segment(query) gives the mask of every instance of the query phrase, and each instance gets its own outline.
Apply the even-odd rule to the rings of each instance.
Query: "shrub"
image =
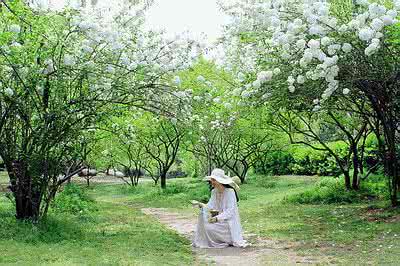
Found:
[[[361,198],[358,192],[352,191],[347,191],[342,180],[342,179],[329,177],[322,179],[312,188],[304,192],[286,197],[284,200],[292,203],[309,204],[320,204],[343,203],[348,203],[360,201]]]
[[[70,183],[64,187],[64,190],[58,194],[55,200],[52,205],[53,211],[63,213],[68,213],[76,215],[87,215],[96,210],[95,204],[93,200],[86,194],[86,192],[77,185],[72,183]]]
[[[372,176],[364,182],[361,182],[361,187],[359,191],[349,190],[345,188],[343,177],[337,178],[327,177],[323,178],[312,188],[304,192],[287,197],[284,201],[303,204],[320,204],[343,203],[359,202],[366,199],[385,198],[389,199],[386,182],[383,176]]]

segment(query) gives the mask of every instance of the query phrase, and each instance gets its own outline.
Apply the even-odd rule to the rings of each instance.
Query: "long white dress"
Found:
[[[228,246],[245,247],[247,243],[243,240],[242,231],[235,193],[233,189],[229,188],[225,188],[222,194],[215,189],[212,190],[210,199],[205,208],[202,208],[199,217],[197,226],[193,246],[201,248],[223,248]],[[215,223],[209,223],[208,219],[210,216],[209,209],[216,209],[220,213],[216,216],[218,221]]]

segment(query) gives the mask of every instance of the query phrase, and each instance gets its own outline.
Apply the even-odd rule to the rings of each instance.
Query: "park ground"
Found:
[[[5,197],[5,185],[8,179],[3,172],[0,177],[0,264],[37,265],[171,265],[201,265],[207,263],[199,259],[191,247],[189,239],[162,223],[155,216],[143,214],[143,209],[161,210],[186,217],[195,217],[198,210],[192,208],[189,201],[195,199],[206,201],[208,193],[208,186],[196,178],[168,180],[168,188],[163,191],[150,182],[144,182],[135,188],[123,184],[93,181],[90,187],[86,188],[83,182],[78,184],[93,200],[93,207],[88,211],[73,213],[52,211],[47,220],[35,225],[15,221],[12,202]],[[259,239],[265,240],[269,248],[274,249],[274,242],[285,252],[301,257],[311,258],[308,264],[365,265],[397,265],[400,260],[400,212],[387,207],[389,203],[382,199],[366,199],[357,203],[315,204],[298,204],[285,199],[311,189],[320,178],[304,176],[250,176],[247,183],[241,186],[239,207],[243,227],[250,242],[254,244]],[[278,263],[268,253],[262,260],[265,264],[273,265]],[[287,264],[297,263],[292,260],[287,260]],[[285,259],[278,262],[285,264]]]

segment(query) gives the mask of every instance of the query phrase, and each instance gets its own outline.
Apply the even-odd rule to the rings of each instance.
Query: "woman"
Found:
[[[201,212],[199,216],[195,237],[193,245],[196,247],[205,248],[222,248],[230,246],[245,247],[246,243],[243,239],[237,203],[239,199],[237,193],[239,188],[231,178],[225,175],[223,169],[214,169],[210,176],[206,177],[206,180],[211,182],[212,188],[211,197],[208,203],[204,204],[197,201],[192,201],[192,204],[201,208]]]

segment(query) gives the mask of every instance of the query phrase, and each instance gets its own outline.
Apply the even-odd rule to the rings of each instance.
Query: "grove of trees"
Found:
[[[387,182],[387,189],[392,206],[399,206],[400,174],[400,72],[398,56],[400,52],[400,25],[397,19],[400,1],[300,0],[230,1],[220,7],[233,17],[218,44],[207,54],[202,44],[185,36],[169,39],[163,33],[143,29],[144,11],[150,6],[148,1],[133,3],[130,7],[122,6],[106,19],[101,13],[70,7],[58,11],[44,10],[20,0],[0,1],[0,156],[10,177],[10,188],[15,201],[17,219],[37,221],[45,216],[60,187],[83,169],[92,168],[124,172],[123,181],[132,186],[137,186],[142,175],[152,177],[156,185],[166,188],[169,173],[177,172],[196,177],[205,175],[218,166],[245,182],[249,172],[289,174],[312,167],[309,155],[300,166],[291,152],[292,147],[308,147],[323,157],[316,173],[343,177],[346,189],[358,191],[371,173],[380,173]]]

